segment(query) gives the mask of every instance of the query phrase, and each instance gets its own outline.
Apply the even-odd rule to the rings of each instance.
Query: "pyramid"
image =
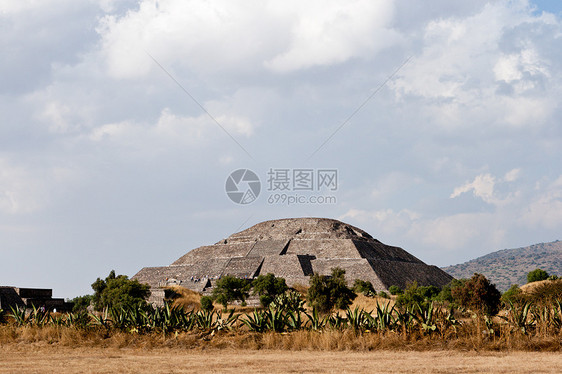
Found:
[[[155,301],[163,295],[162,287],[171,284],[179,284],[184,287],[200,292],[209,291],[220,276],[229,275],[249,279],[268,273],[285,278],[289,287],[298,284],[308,285],[310,276],[314,273],[326,275],[331,273],[331,268],[338,267],[346,271],[346,279],[350,285],[357,279],[370,281],[376,290],[387,290],[392,284],[405,289],[408,283],[416,281],[420,285],[443,286],[454,278],[437,267],[428,265],[399,247],[385,245],[361,229],[336,220],[323,218],[295,218],[268,221],[263,222],[228,237],[212,245],[199,247],[190,251],[168,266],[142,268],[133,278],[151,286],[153,296],[150,301]]]

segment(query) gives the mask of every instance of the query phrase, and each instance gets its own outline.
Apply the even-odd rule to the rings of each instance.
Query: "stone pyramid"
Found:
[[[289,286],[297,284],[309,285],[309,276],[315,273],[330,274],[332,268],[339,267],[345,270],[347,280],[350,285],[357,279],[370,281],[376,290],[387,290],[392,284],[404,288],[410,282],[416,281],[421,285],[429,285],[442,286],[454,278],[437,267],[428,265],[399,247],[388,246],[375,239],[363,230],[336,220],[321,218],[295,218],[266,221],[234,234],[216,244],[193,249],[168,266],[160,267],[146,267],[139,271],[133,278],[150,285],[153,292],[152,302],[163,296],[162,287],[172,284],[179,284],[184,287],[200,292],[209,291],[220,276],[229,275],[251,279],[261,274],[272,273],[279,277],[285,278]]]

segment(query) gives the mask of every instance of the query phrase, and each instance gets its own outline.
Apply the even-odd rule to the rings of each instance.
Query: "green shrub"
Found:
[[[522,296],[522,292],[518,285],[517,284],[513,284],[507,291],[502,294],[501,299],[506,305],[510,302],[515,303],[521,300]]]
[[[398,295],[403,293],[403,290],[399,287],[395,285],[393,285],[389,287],[388,291],[389,291],[391,295]]]
[[[73,312],[84,311],[88,310],[87,309],[91,304],[93,299],[93,295],[83,295],[85,296],[80,296],[76,297],[69,301],[73,304],[72,311]]]
[[[214,309],[213,300],[210,296],[203,296],[200,298],[200,302],[202,310],[210,312],[211,311]]]
[[[239,301],[244,302],[249,295],[249,292],[251,285],[250,281],[232,276],[224,276],[216,282],[212,295],[213,299],[220,304],[221,304],[226,311],[228,303],[235,301]]]
[[[451,292],[451,288],[450,283],[444,286],[443,286],[441,290],[435,299],[439,301],[445,301],[451,303],[454,301]]]
[[[540,281],[548,279],[549,275],[547,272],[539,268],[537,268],[527,274],[527,283],[531,283],[533,282]]]
[[[378,297],[379,296],[386,299],[390,299],[390,297],[385,291],[381,291],[378,293]]]
[[[146,284],[142,284],[135,280],[131,280],[125,275],[120,275],[116,276],[113,269],[104,280],[99,278],[91,285],[94,292],[92,299],[95,310],[100,311],[107,307],[122,308],[135,308],[147,306],[146,300],[150,294],[150,286]]]
[[[418,304],[422,304],[426,299],[422,290],[418,285],[417,282],[414,282],[409,284],[403,293],[397,295],[396,301],[399,306],[408,308]]]
[[[353,286],[353,290],[356,294],[361,293],[369,297],[373,297],[377,294],[371,282],[358,279],[356,279]]]
[[[329,313],[334,307],[338,309],[346,309],[352,302],[355,299],[356,295],[352,290],[348,288],[345,278],[345,270],[338,268],[333,268],[330,276],[326,276],[315,274],[310,278],[310,286],[308,290],[307,297],[308,304],[322,313]]]
[[[252,282],[253,294],[260,296],[260,302],[263,307],[267,307],[277,296],[282,294],[288,290],[285,279],[280,277],[276,277],[271,272],[266,275],[260,275]]]

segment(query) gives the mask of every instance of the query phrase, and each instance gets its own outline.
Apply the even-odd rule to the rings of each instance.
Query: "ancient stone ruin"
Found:
[[[321,218],[297,218],[265,221],[235,234],[213,245],[199,247],[190,251],[168,266],[143,268],[133,278],[150,285],[152,293],[150,302],[161,303],[164,296],[163,287],[176,284],[200,292],[208,292],[219,277],[227,275],[251,279],[261,274],[272,273],[279,277],[285,278],[289,287],[298,284],[308,285],[310,276],[314,273],[328,275],[333,267],[345,269],[348,284],[352,284],[355,279],[370,281],[376,290],[387,290],[392,285],[396,285],[404,289],[409,282],[417,281],[419,285],[429,285],[442,286],[451,281],[452,277],[437,267],[428,265],[399,247],[388,246],[375,239],[363,230],[336,220]]]
[[[67,311],[72,309],[72,304],[66,302],[61,298],[52,298],[52,289],[27,288],[23,288],[8,286],[0,286],[0,309],[8,311],[12,308],[30,309],[34,307],[37,308],[44,308],[49,310],[62,311]]]

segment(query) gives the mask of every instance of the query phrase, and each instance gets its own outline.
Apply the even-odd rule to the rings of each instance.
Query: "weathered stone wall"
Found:
[[[371,267],[368,260],[363,258],[364,259],[348,259],[344,260],[340,259],[317,259],[311,261],[315,273],[323,275],[330,275],[332,268],[338,267],[346,271],[345,277],[349,287],[353,286],[355,279],[360,279],[366,281],[370,281],[375,289],[376,290],[386,290],[387,288]]]
[[[239,257],[237,258],[231,258],[227,264],[223,271],[220,275],[228,275],[237,277],[242,278],[251,278],[257,273],[259,268],[263,261],[264,257]]]
[[[273,273],[278,277],[282,277],[286,279],[288,285],[299,284],[308,284],[308,277],[306,276],[298,256],[296,255],[285,255],[281,256],[270,256],[265,258],[259,275],[264,275],[268,273]]]
[[[281,240],[271,240],[257,241],[254,245],[250,251],[247,256],[250,257],[258,256],[262,257],[269,256],[276,256],[281,255],[285,248],[290,241],[286,239]]]
[[[243,242],[245,243],[218,244],[210,246],[199,247],[189,252],[175,261],[172,265],[177,265],[192,264],[201,261],[217,258],[222,258],[243,257],[247,255],[255,244],[255,242]]]
[[[293,239],[290,243],[286,253],[289,254],[312,255],[318,258],[353,258],[360,259],[361,255],[354,244],[352,240],[346,239],[319,239],[315,240],[311,239]]]

